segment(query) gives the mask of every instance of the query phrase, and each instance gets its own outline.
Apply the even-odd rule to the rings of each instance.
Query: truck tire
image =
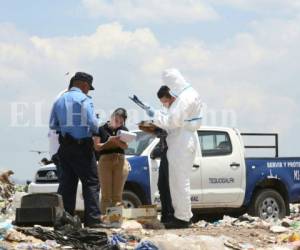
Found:
[[[123,199],[124,207],[127,208],[137,208],[142,205],[142,202],[138,196],[133,192],[129,190],[124,190],[122,197]]]
[[[268,219],[280,219],[286,216],[287,212],[286,204],[283,198],[280,193],[273,189],[265,189],[258,191],[255,195],[248,213],[252,214],[251,215],[259,217],[265,220]]]

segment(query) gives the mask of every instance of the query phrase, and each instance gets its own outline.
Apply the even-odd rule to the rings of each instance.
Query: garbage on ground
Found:
[[[120,234],[116,233],[118,234],[114,234],[110,237],[109,238],[109,246],[114,247],[116,247],[120,249],[133,249],[137,246],[141,239],[132,235],[128,235]]]
[[[124,207],[120,205],[121,206],[111,207],[107,208],[106,213],[108,217],[108,219],[114,221],[112,222],[120,221],[120,223],[123,219],[130,220],[137,220],[141,218],[146,219],[150,219],[157,218],[157,206],[155,205],[147,205],[141,206],[138,208],[124,208]]]
[[[32,236],[43,241],[51,240],[55,240],[59,244],[65,246],[69,246],[73,248],[78,249],[95,250],[108,249],[108,240],[107,233],[96,230],[88,229],[71,229],[64,231],[52,230],[44,228],[37,226],[38,227],[28,228],[29,229],[23,228],[18,228],[18,230],[26,235]]]
[[[142,226],[145,229],[151,229],[156,230],[165,229],[165,227],[157,218],[153,219],[143,219],[141,218],[137,220]]]
[[[228,239],[224,241],[224,246],[225,246],[231,249],[240,250],[255,250],[256,248],[253,244],[247,243],[241,243],[233,239]]]
[[[60,245],[55,242],[57,241],[51,240],[46,240],[45,242],[37,243],[20,243],[16,245],[16,249],[19,250],[27,250],[38,249],[47,250],[56,249],[60,247]]]
[[[123,218],[128,219],[136,219],[145,218],[143,219],[149,218],[147,219],[157,218],[157,206],[155,205],[146,205],[144,206],[140,206],[139,208],[127,209],[123,209]]]
[[[292,216],[294,214],[299,215],[300,211],[300,205],[298,204],[290,204],[290,212]]]
[[[141,225],[139,222],[138,222],[134,220],[126,220],[128,221],[124,221],[122,224],[121,228],[124,230],[128,231],[139,230],[143,229],[142,223]]]
[[[113,228],[117,228],[119,227],[127,230],[127,226],[128,227],[133,230],[138,230],[142,228],[151,229],[164,229],[164,227],[157,218],[157,207],[152,205],[147,206],[142,206],[138,208],[134,208],[126,209],[121,206],[111,207],[107,209],[106,214],[103,218],[104,223]],[[141,225],[137,224],[138,221]]]
[[[156,246],[150,241],[148,241],[146,240],[141,242],[136,246],[135,250],[158,250],[160,249]]]
[[[10,220],[5,220],[1,222],[0,223],[0,240],[3,240],[5,237],[8,231],[13,228],[13,227]]]
[[[236,218],[235,217],[225,216],[220,220],[209,222],[205,220],[201,220],[193,224],[190,229],[169,230],[165,230],[163,224],[160,223],[156,207],[154,206],[141,207],[136,209],[125,209],[120,206],[109,209],[104,219],[105,223],[115,227],[115,228],[95,230],[83,228],[80,219],[69,215],[65,213],[55,221],[54,228],[47,228],[40,226],[26,228],[14,227],[11,222],[11,211],[20,206],[20,201],[25,193],[18,193],[9,188],[10,193],[6,191],[5,195],[1,195],[1,201],[0,206],[5,207],[5,213],[0,214],[0,249],[7,249],[1,245],[7,243],[13,247],[8,249],[87,249],[91,250],[96,249],[132,250],[183,249],[191,250],[195,249],[206,250],[227,250],[231,249],[240,250],[300,250],[300,222],[299,205],[291,205],[291,215],[283,219],[271,220],[265,220],[245,214]],[[0,185],[2,194],[4,185],[0,181]]]
[[[15,192],[15,187],[14,183],[10,180],[10,176],[14,174],[13,171],[9,170],[8,171],[2,172],[0,174],[0,214],[4,215],[8,213],[9,213],[10,210],[12,205],[13,197],[13,196]]]
[[[272,226],[270,229],[271,232],[274,233],[283,233],[288,231],[288,228],[281,226]]]
[[[179,236],[173,233],[165,233],[167,234],[152,236],[154,237],[144,239],[141,243],[145,241],[150,242],[159,249],[162,250],[172,250],[176,249],[187,250],[197,250],[201,249],[218,250],[225,250],[225,248],[223,240],[219,238],[208,236],[199,235],[195,236],[196,235],[190,236]]]
[[[4,236],[4,238],[6,241],[13,242],[22,242],[29,241],[28,237],[20,232],[16,231],[16,230],[12,228],[8,230]]]
[[[103,222],[113,228],[117,228],[121,227],[123,220],[123,208],[120,206],[116,206],[118,207],[111,207],[107,208],[106,215],[102,218]]]

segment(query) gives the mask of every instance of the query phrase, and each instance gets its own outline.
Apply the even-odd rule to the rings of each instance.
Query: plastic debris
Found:
[[[10,220],[6,220],[1,222],[0,223],[0,240],[4,240],[5,237],[8,231],[13,228],[13,227]]]
[[[19,243],[16,247],[16,249],[21,250],[29,250],[36,249],[49,250],[54,249],[60,247],[60,245],[55,242],[57,241],[51,240],[46,240],[45,242],[39,243]]]
[[[129,231],[139,230],[143,229],[142,223],[141,225],[139,222],[138,222],[134,220],[126,220],[128,221],[123,221],[121,228],[124,230]]]
[[[157,218],[153,219],[149,219],[145,218],[147,219],[138,219],[138,221],[142,226],[145,229],[153,229],[157,230],[161,229],[165,229],[165,227]]]
[[[108,249],[108,238],[106,233],[95,230],[88,229],[68,228],[70,229],[65,228],[63,231],[53,230],[48,229],[36,226],[37,227],[26,229],[19,228],[18,230],[27,235],[29,235],[39,239],[43,241],[51,240],[55,240],[60,244],[64,246],[70,246],[76,249],[91,250],[95,250]]]
[[[10,170],[9,171],[1,172],[0,175],[0,214],[4,215],[8,214],[12,206],[13,197],[15,192],[15,186],[13,182],[9,179],[12,174],[13,176],[14,172]]]
[[[289,236],[288,241],[291,242],[300,241],[300,234],[295,232],[294,232]]]
[[[283,233],[288,231],[289,230],[285,227],[281,226],[272,226],[270,229],[271,232],[276,233]]]
[[[225,250],[225,248],[223,240],[219,238],[208,236],[182,236],[182,237],[175,234],[169,234],[158,235],[144,240],[148,241],[152,241],[150,242],[155,245],[158,249],[163,250],[171,250],[175,249],[188,250],[197,250],[201,249],[220,250]]]
[[[9,229],[6,233],[4,237],[5,240],[11,242],[24,242],[28,241],[28,237],[20,232],[19,232],[14,229]]]
[[[293,221],[290,226],[294,229],[295,229],[295,230],[300,228],[300,221]]]
[[[118,247],[118,249],[131,249],[135,248],[135,247],[140,241],[140,239],[132,235],[126,235],[115,233],[117,234],[113,234],[110,238],[109,236],[109,246],[114,247]]]
[[[151,242],[151,241],[146,240],[141,242],[136,246],[135,250],[158,250],[160,249]]]

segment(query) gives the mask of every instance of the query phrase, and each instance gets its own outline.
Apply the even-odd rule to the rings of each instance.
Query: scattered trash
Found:
[[[193,227],[200,228],[205,228],[210,224],[206,221],[202,220],[198,221],[197,223],[193,224]]]
[[[219,238],[208,236],[199,235],[195,236],[196,235],[190,236],[179,236],[175,234],[167,233],[168,234],[159,235],[155,236],[150,239],[144,239],[147,241],[152,241],[150,242],[159,249],[162,250],[171,250],[175,249],[188,250],[197,250],[201,249],[218,250],[225,250],[225,248],[223,240]]]
[[[281,226],[272,226],[270,229],[271,232],[276,233],[283,233],[288,231],[289,230],[285,227]]]
[[[300,234],[298,233],[294,232],[289,236],[288,240],[289,242],[293,242],[300,241]]]
[[[15,186],[13,182],[9,179],[12,174],[13,176],[14,172],[10,170],[8,171],[7,171],[0,173],[0,214],[5,215],[7,215],[10,211],[12,207],[13,195],[14,197],[15,190]]]
[[[107,208],[106,212],[106,216],[105,214],[102,219],[105,224],[111,228],[120,228],[122,224],[123,220],[123,214],[122,216],[123,211],[123,207],[122,206],[118,206],[116,207],[111,207]]]
[[[157,206],[155,205],[147,205],[143,206],[138,207],[140,208],[127,209],[123,209],[123,218],[126,219],[137,219],[135,220],[144,219],[150,219],[157,218]]]
[[[121,207],[110,208],[103,221],[116,228],[101,230],[83,229],[80,219],[69,215],[65,213],[56,220],[53,228],[47,228],[39,226],[28,228],[15,228],[12,224],[12,215],[20,205],[20,200],[26,193],[19,187],[10,182],[3,183],[0,178],[0,227],[0,249],[7,249],[1,244],[11,244],[13,249],[25,250],[30,249],[83,249],[94,250],[98,249],[113,250],[169,250],[173,249],[190,250],[198,249],[213,250],[233,249],[238,250],[300,250],[300,210],[298,204],[291,206],[291,215],[283,219],[271,220],[265,220],[245,214],[237,218],[225,216],[220,220],[212,222],[201,220],[192,225],[190,229],[166,230],[158,219],[156,207],[152,206],[143,207],[136,209],[125,209]]]
[[[76,229],[75,231],[73,227],[68,230],[64,231],[52,230],[44,228],[38,226],[32,228],[26,229],[18,228],[18,230],[26,235],[32,236],[43,241],[54,240],[58,243],[64,246],[70,246],[76,249],[90,250],[94,250],[109,249],[107,233],[103,232],[89,229]]]
[[[140,239],[132,235],[131,235],[114,234],[110,237],[109,238],[109,246],[113,247],[117,247],[120,249],[134,249],[140,241]]]
[[[291,227],[296,230],[297,229],[299,229],[300,227],[300,221],[294,221],[291,223]]]
[[[16,247],[16,249],[21,250],[29,250],[36,249],[49,250],[54,249],[60,247],[60,245],[55,242],[57,241],[49,240],[44,241],[46,242],[40,243],[19,243]]]
[[[11,242],[24,242],[28,240],[28,237],[20,232],[16,231],[17,230],[10,228],[12,229],[9,229],[6,233],[4,237],[5,240]]]
[[[153,229],[157,230],[161,229],[165,229],[165,226],[156,218],[154,219],[138,219],[138,222],[142,225],[144,229]]]
[[[240,243],[239,246],[240,246],[242,250],[254,250],[257,248],[251,244],[247,243]]]
[[[291,227],[291,226],[293,222],[293,221],[287,218],[286,218],[281,221],[281,225],[285,227]]]
[[[135,250],[158,250],[160,249],[156,246],[150,241],[148,241],[146,240],[141,242],[136,246]]]
[[[6,234],[9,230],[13,228],[13,227],[10,220],[6,220],[1,222],[0,223],[0,240],[4,240]]]
[[[123,222],[121,227],[123,230],[130,231],[139,230],[143,229],[142,223],[141,225],[139,222],[138,222],[134,220],[128,220]]]

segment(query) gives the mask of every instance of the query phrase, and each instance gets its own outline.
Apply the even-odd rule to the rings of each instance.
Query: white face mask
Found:
[[[162,108],[169,109],[170,105],[168,102],[168,104],[166,103],[162,104],[161,103]]]

